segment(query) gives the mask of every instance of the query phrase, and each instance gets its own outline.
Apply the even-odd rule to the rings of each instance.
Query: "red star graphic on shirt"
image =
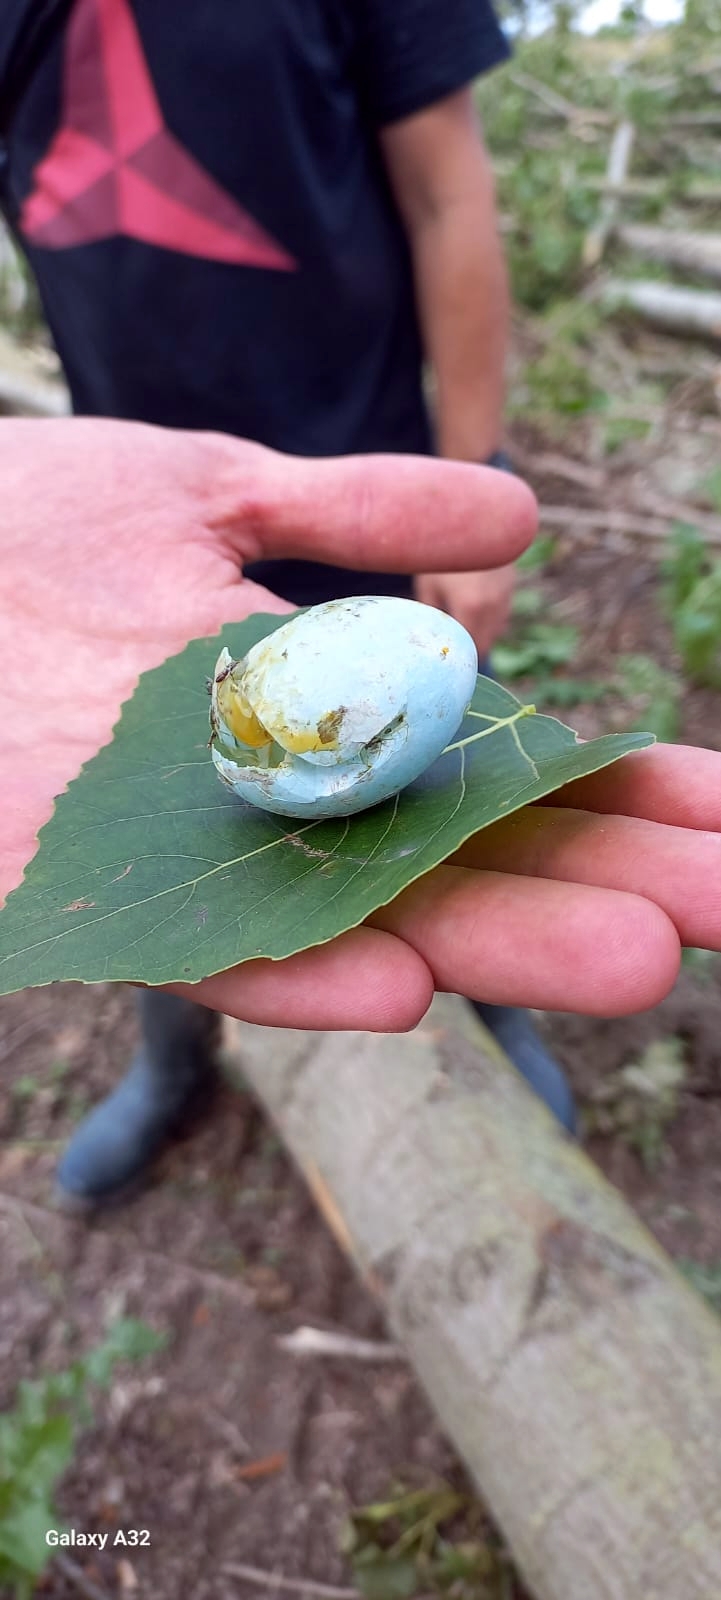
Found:
[[[29,241],[45,248],[60,249],[121,234],[171,250],[218,261],[279,270],[294,270],[296,263],[171,134],[165,126],[128,0],[76,0],[66,34],[61,127],[34,172],[34,185],[22,208],[19,227]]]

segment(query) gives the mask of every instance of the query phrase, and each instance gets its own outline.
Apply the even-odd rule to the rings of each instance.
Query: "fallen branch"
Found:
[[[684,335],[721,341],[721,294],[673,286],[653,281],[628,280],[611,280],[602,286],[598,296],[601,304],[609,312],[629,310],[660,329]]]
[[[275,1475],[286,1468],[288,1461],[287,1451],[276,1451],[264,1457],[243,1463],[235,1468],[235,1477],[242,1482],[256,1482]]]
[[[682,152],[684,162],[709,176],[717,181],[718,169],[721,162],[721,140],[712,139],[707,136],[702,139],[687,138],[683,141]],[[673,164],[678,160],[679,150],[679,133],[668,128],[655,137],[653,145],[646,138],[645,145],[647,152],[655,160],[662,159],[665,153]]]
[[[435,1001],[428,1018],[409,1036],[295,1033],[227,1022],[226,1045],[283,1135],[323,1213],[379,1301],[453,1443],[466,1462],[536,1600],[711,1600],[721,1594],[721,1327],[616,1192],[561,1130],[460,1002]]]
[[[721,283],[721,235],[717,234],[688,232],[638,224],[624,224],[615,227],[615,237],[627,247],[643,257],[701,275]]]
[[[626,179],[635,137],[634,123],[624,119],[615,129],[610,148],[606,173],[607,193],[603,201],[597,222],[587,235],[584,243],[582,260],[587,268],[595,267],[601,259],[608,239],[613,230],[620,203],[620,189]]]
[[[691,506],[668,503],[668,511],[654,513],[636,512],[631,508],[624,510],[614,508],[578,509],[563,505],[540,505],[540,522],[542,527],[565,529],[572,531],[606,530],[633,538],[638,537],[667,542],[671,530],[675,522],[693,523],[709,545],[721,547],[721,519],[702,512]]]
[[[659,178],[626,176],[621,183],[610,181],[607,174],[584,174],[578,178],[583,187],[593,192],[612,193],[623,198],[653,198],[662,197],[667,193],[668,185],[666,180]],[[682,191],[673,194],[673,205],[707,205],[721,202],[721,183],[701,177],[691,179]]]
[[[537,476],[543,474],[561,478],[587,490],[597,493],[603,489],[605,484],[605,475],[601,469],[564,456],[556,452],[530,450],[523,447],[518,441],[514,439],[512,449],[513,457],[516,464],[523,472]]]
[[[682,128],[721,130],[721,110],[704,110],[699,112],[685,111],[672,114],[667,120],[667,126],[676,129],[684,129]]]
[[[718,204],[721,199],[721,183],[717,179],[692,176],[684,186],[683,190],[674,195],[674,204]]]
[[[611,193],[625,197],[654,197],[663,193],[665,186],[660,179],[625,176],[621,181],[611,178],[607,172],[603,174],[583,174],[579,180],[582,185],[593,192]]]
[[[686,64],[682,72],[670,72],[652,76],[644,75],[644,92],[662,92],[673,90],[678,91],[682,89],[684,77],[710,77],[721,68],[721,57],[709,58],[700,63]]]
[[[74,1586],[77,1591],[84,1596],[86,1600],[110,1600],[108,1592],[99,1586],[85,1574],[80,1566],[69,1557],[61,1553],[57,1553],[54,1558],[55,1565]]]
[[[691,411],[677,411],[669,406],[651,406],[629,401],[628,403],[619,403],[612,415],[645,422],[654,429],[668,427],[675,430],[708,436],[721,441],[721,416],[718,420],[707,416],[701,416]],[[647,368],[653,378],[665,375],[663,369],[654,369],[651,362],[644,357],[638,369],[643,373]],[[671,376],[679,377],[679,370],[677,366]],[[709,375],[702,370],[701,376]]]
[[[66,415],[70,409],[65,392],[58,386],[20,377],[5,371],[0,371],[0,409],[12,414],[40,417],[58,417]]]
[[[319,1600],[363,1600],[357,1589],[332,1585],[310,1579],[290,1578],[243,1563],[230,1562],[224,1564],[221,1570],[224,1576],[236,1577],[265,1588],[313,1597],[319,1597]]]
[[[45,377],[40,368],[42,363],[35,354],[0,330],[0,407],[11,413],[42,417],[64,416],[69,410],[69,400],[63,381]]]
[[[700,77],[712,75],[721,69],[721,55],[707,57],[704,61],[686,65],[684,73],[688,76],[696,76]]]
[[[647,491],[644,497],[644,505],[651,515],[658,515],[675,523],[693,524],[699,533],[703,533],[709,545],[721,542],[721,517],[703,510],[688,501],[670,501],[667,496]]]
[[[302,1325],[289,1335],[278,1336],[275,1343],[285,1351],[298,1356],[309,1356],[338,1357],[374,1363],[405,1362],[405,1354],[396,1344],[386,1341],[370,1340]]]
[[[578,106],[538,79],[520,70],[514,70],[507,79],[515,86],[525,90],[530,93],[551,112],[575,124],[589,123],[601,126],[607,126],[611,119],[609,113],[597,109]]]

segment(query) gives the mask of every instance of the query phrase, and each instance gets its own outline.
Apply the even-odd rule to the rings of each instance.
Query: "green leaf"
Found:
[[[715,564],[707,574],[699,578],[686,601],[676,610],[673,620],[675,641],[682,657],[684,669],[695,682],[717,687],[721,686],[721,562]]]
[[[16,1477],[24,1480],[28,1489],[42,1485],[52,1486],[56,1480],[61,1475],[72,1458],[74,1431],[71,1420],[65,1415],[48,1416],[41,1424],[26,1425],[21,1434],[21,1457],[16,1466]]]
[[[354,1577],[359,1590],[366,1600],[409,1600],[420,1591],[417,1569],[414,1561],[406,1558],[396,1559],[386,1559],[381,1551],[368,1565],[356,1563],[354,1567]]]
[[[254,957],[282,958],[351,929],[446,857],[474,832],[581,775],[590,773],[654,741],[646,734],[611,735],[585,744],[555,719],[534,715],[496,682],[479,678],[469,717],[440,760],[397,798],[351,818],[292,823],[242,803],[220,785],[207,752],[208,705],[204,684],[218,653],[218,639],[195,640],[182,652],[145,676],[123,711],[113,742],[93,758],[57,802],[54,816],[41,833],[39,851],[0,916],[0,993],[59,980],[168,982],[194,981]],[[223,642],[239,657],[285,618],[257,616],[223,631]]]
[[[721,1263],[706,1265],[686,1259],[677,1259],[676,1265],[699,1294],[703,1296],[717,1313],[721,1314]]]
[[[665,597],[668,610],[673,618],[676,611],[688,601],[697,583],[705,571],[707,555],[705,541],[697,529],[689,524],[677,523],[674,527],[667,554],[661,564],[661,571],[665,581]]]
[[[120,1361],[136,1360],[161,1350],[166,1342],[165,1337],[140,1320],[133,1318],[120,1318],[111,1327],[102,1343],[87,1354],[83,1362],[85,1378],[102,1388],[107,1386],[110,1381],[114,1367]]]
[[[500,1564],[498,1553],[486,1542],[466,1541],[459,1545],[443,1544],[439,1549],[434,1565],[434,1575],[438,1583],[447,1584],[458,1579],[469,1579],[484,1580],[492,1578],[499,1572]]]
[[[533,623],[516,639],[505,640],[494,646],[492,659],[494,668],[502,677],[514,678],[565,665],[574,657],[578,644],[578,634],[575,627],[552,623]]]
[[[4,1516],[0,1528],[0,1580],[5,1578],[18,1584],[20,1593],[23,1578],[27,1576],[34,1578],[40,1575],[48,1561],[50,1552],[45,1542],[45,1536],[49,1528],[62,1526],[49,1503],[42,1499],[31,1499],[16,1505],[8,1515]],[[32,1585],[26,1591],[31,1592]]]
[[[616,668],[619,692],[628,698],[641,701],[639,719],[643,726],[652,730],[657,738],[665,742],[674,742],[678,734],[679,710],[681,686],[674,674],[661,667],[654,657],[641,654],[620,657],[617,661]]]
[[[714,506],[717,511],[721,512],[721,466],[715,466],[704,480],[701,486],[712,501]]]
[[[73,1431],[71,1421],[63,1414],[52,1414],[52,1400],[46,1393],[42,1381],[20,1391],[16,1407],[3,1418],[0,1433],[0,1487],[10,1482],[24,1485],[24,1493],[41,1484],[51,1485],[64,1469],[72,1454]],[[33,1410],[28,1409],[27,1398],[32,1392]]]
[[[546,707],[570,708],[577,705],[595,703],[607,697],[609,692],[609,683],[602,681],[590,681],[572,678],[562,678],[544,677],[536,681],[535,692],[538,701]]]
[[[543,568],[552,562],[556,553],[558,541],[556,535],[539,535],[516,562],[516,569],[525,573]],[[516,607],[514,602],[514,613]]]

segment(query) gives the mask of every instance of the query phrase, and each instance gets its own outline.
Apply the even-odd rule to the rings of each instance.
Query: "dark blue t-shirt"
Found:
[[[431,442],[421,383],[421,352],[408,247],[381,162],[377,129],[431,104],[506,57],[507,49],[488,0],[183,0],[5,0],[0,0],[0,111],[4,140],[2,205],[31,264],[77,411],[230,432],[304,455],[373,451],[428,451]]]

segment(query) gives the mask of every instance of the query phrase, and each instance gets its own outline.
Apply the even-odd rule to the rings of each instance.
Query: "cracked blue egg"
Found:
[[[376,595],[326,602],[292,618],[235,662],[224,648],[217,661],[211,687],[211,753],[219,777],[235,794],[259,807],[284,816],[316,818],[349,815],[396,795],[437,759],[456,732],[470,703],[478,671],[474,641],[463,627],[447,614],[410,600]]]

